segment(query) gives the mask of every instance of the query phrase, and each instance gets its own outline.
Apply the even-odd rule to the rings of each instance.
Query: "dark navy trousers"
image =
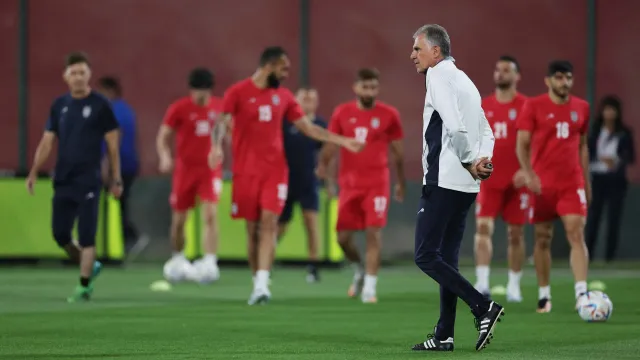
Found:
[[[458,297],[467,303],[476,317],[483,315],[488,309],[487,300],[458,272],[459,251],[463,237],[468,212],[476,197],[476,193],[468,193],[446,189],[433,185],[423,186],[417,220],[415,238],[415,263],[422,271],[436,281],[440,286],[440,316],[436,330],[436,337],[441,340],[449,337],[453,337],[457,302]]]
[[[91,247],[95,246],[95,239],[98,223],[99,204],[100,192],[98,188],[91,190],[82,191],[69,187],[55,187],[54,196],[52,202],[52,230],[54,238],[60,247],[64,247],[72,241],[72,234],[75,222],[77,221],[78,241],[81,247]]]

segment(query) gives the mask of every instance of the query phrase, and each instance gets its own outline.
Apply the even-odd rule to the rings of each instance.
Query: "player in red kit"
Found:
[[[539,288],[538,312],[545,313],[551,311],[550,276],[551,258],[550,247],[553,231],[553,222],[557,217],[561,218],[568,241],[571,247],[570,261],[575,281],[575,292],[576,298],[587,291],[587,277],[589,260],[584,235],[585,217],[591,193],[588,165],[589,161],[587,142],[587,134],[589,126],[589,106],[587,102],[569,94],[573,84],[573,65],[567,61],[555,61],[550,63],[545,81],[549,89],[548,93],[530,99],[526,102],[518,121],[517,155],[522,168],[526,174],[526,184],[534,194],[531,220],[534,225],[535,242],[534,249],[534,259]]]
[[[343,136],[354,137],[366,145],[362,152],[356,154],[342,151],[338,177],[340,189],[337,228],[339,243],[346,257],[355,266],[355,274],[348,292],[349,297],[360,297],[363,303],[377,303],[376,288],[382,241],[382,229],[386,226],[390,192],[390,173],[388,165],[389,148],[394,156],[394,165],[398,181],[394,189],[394,198],[400,202],[404,199],[405,182],[402,140],[403,132],[398,111],[393,107],[377,100],[379,89],[379,75],[376,69],[360,69],[353,88],[358,100],[342,104],[335,109],[329,124],[329,130]],[[320,176],[327,177],[327,172],[338,147],[327,143],[321,153],[318,171]],[[356,248],[353,243],[353,234],[357,231],[366,231],[366,269]]]
[[[288,169],[284,151],[282,123],[285,118],[296,126],[300,132],[319,141],[328,141],[345,147],[353,151],[360,151],[363,145],[355,139],[335,135],[314,124],[308,119],[290,91],[280,86],[280,82],[288,77],[290,62],[286,53],[281,47],[269,47],[263,51],[257,71],[252,76],[233,85],[225,92],[223,114],[214,131],[217,146],[213,155],[218,163],[222,158],[222,143],[227,127],[232,126],[233,193],[232,198],[232,217],[246,220],[248,239],[248,260],[254,276],[254,289],[248,301],[249,305],[265,303],[270,300],[271,294],[268,287],[269,277],[277,235],[277,222],[286,200],[288,192]]]
[[[490,178],[482,182],[480,192],[476,200],[476,225],[475,244],[476,278],[475,289],[488,296],[490,292],[489,276],[492,253],[492,240],[495,218],[500,215],[507,224],[509,267],[507,289],[507,300],[511,302],[522,302],[520,283],[521,273],[524,260],[524,225],[528,217],[529,197],[524,181],[524,175],[520,168],[515,151],[517,134],[516,120],[526,99],[526,97],[516,91],[516,84],[520,79],[518,60],[510,56],[503,56],[498,59],[494,72],[495,93],[483,99],[482,106],[486,116],[493,130],[495,142],[492,160],[495,170]]]
[[[222,110],[222,100],[211,95],[214,84],[214,76],[208,69],[198,68],[191,72],[189,78],[190,95],[174,102],[167,111],[157,137],[157,147],[161,172],[166,173],[173,171],[172,188],[170,196],[170,203],[173,210],[170,234],[173,252],[173,256],[164,266],[165,277],[173,281],[187,279],[207,282],[217,280],[219,276],[216,254],[218,242],[217,204],[222,187],[222,170],[219,164],[213,165],[212,152],[212,132],[214,125]],[[187,216],[187,211],[195,206],[197,197],[200,200],[205,228],[203,242],[205,256],[191,265],[183,253],[184,243],[184,227]],[[171,152],[170,141],[174,134],[176,138],[176,155],[175,166]]]

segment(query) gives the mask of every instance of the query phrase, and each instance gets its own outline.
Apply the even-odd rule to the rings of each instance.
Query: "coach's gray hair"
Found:
[[[414,33],[413,37],[414,39],[421,35],[425,36],[427,42],[432,46],[439,46],[442,56],[446,58],[451,56],[451,43],[450,38],[445,28],[439,25],[435,24],[428,24],[421,27]]]

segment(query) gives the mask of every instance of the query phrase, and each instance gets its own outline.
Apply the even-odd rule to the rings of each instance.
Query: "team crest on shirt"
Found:
[[[82,111],[82,114],[84,118],[88,118],[91,114],[92,111],[90,106],[85,106]]]
[[[215,120],[217,115],[218,114],[214,111],[210,111],[208,114],[209,119],[211,120]]]
[[[510,109],[508,115],[510,120],[515,120],[517,116],[517,112],[516,109],[512,109],[514,108]]]
[[[65,113],[68,111],[68,107],[65,106],[62,110],[61,112],[64,114]]]
[[[488,111],[487,113],[486,111],[486,115],[488,118],[492,118],[493,116],[493,111]]]
[[[570,116],[570,117],[572,121],[573,122],[577,122],[578,120],[578,113],[575,111],[571,111]]]
[[[275,105],[279,105],[280,101],[280,99],[278,95],[276,94],[275,93],[272,97],[272,103]]]
[[[350,124],[351,123],[354,123],[358,120],[354,117],[353,117],[349,119]]]
[[[375,117],[371,119],[371,127],[375,129],[379,128],[380,122],[379,118]]]

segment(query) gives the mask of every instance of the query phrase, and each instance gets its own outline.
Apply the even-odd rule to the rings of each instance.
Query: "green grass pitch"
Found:
[[[213,285],[179,284],[166,294],[149,291],[150,282],[161,278],[161,265],[130,268],[126,270],[106,268],[97,282],[93,302],[80,304],[66,304],[65,299],[77,283],[77,272],[70,269],[1,268],[0,276],[0,359],[297,359],[366,359],[465,358],[498,360],[543,359],[637,359],[640,346],[640,272],[636,270],[593,270],[590,278],[604,281],[614,304],[613,316],[607,324],[583,323],[574,310],[573,283],[568,269],[554,269],[552,276],[553,313],[540,315],[534,312],[537,294],[533,269],[527,267],[523,280],[524,304],[505,304],[506,316],[496,329],[494,342],[479,354],[474,349],[476,333],[470,312],[464,303],[459,303],[455,353],[412,353],[409,347],[422,340],[435,324],[438,313],[438,297],[435,283],[413,266],[385,268],[380,272],[378,305],[365,305],[345,297],[351,278],[350,270],[324,270],[321,284],[305,284],[303,269],[276,269],[272,283],[273,300],[268,306],[248,307],[246,301],[251,289],[248,270],[222,268],[222,279]],[[495,268],[492,278],[492,285],[504,283],[507,273]],[[466,268],[465,275],[472,275],[472,271]]]

